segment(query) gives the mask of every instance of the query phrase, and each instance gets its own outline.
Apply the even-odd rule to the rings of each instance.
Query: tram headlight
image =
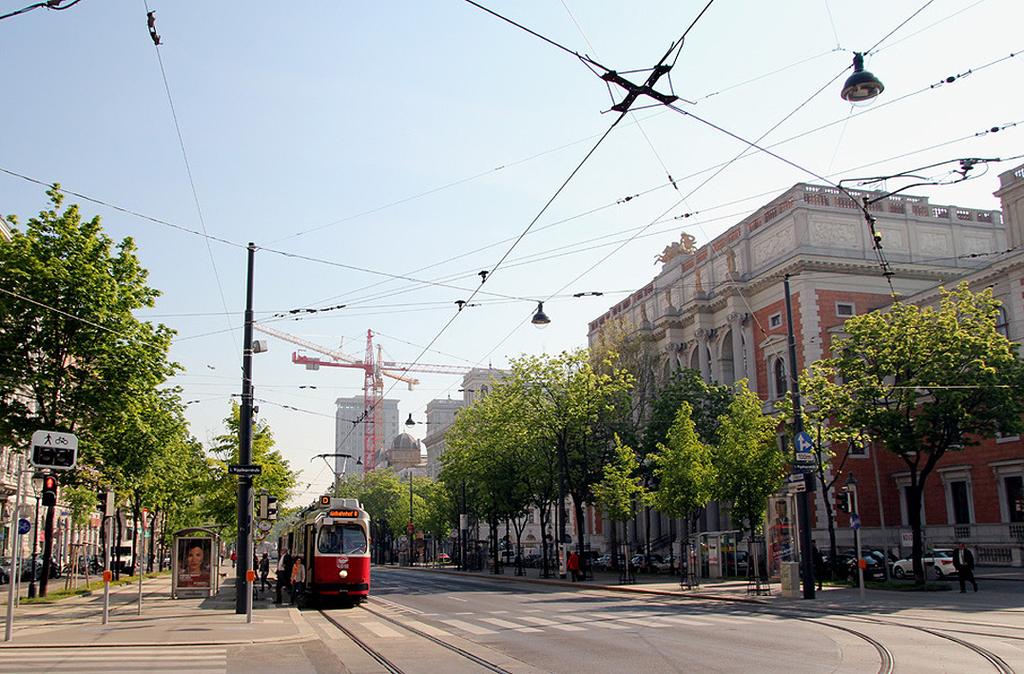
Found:
[[[339,571],[339,576],[342,578],[346,578],[348,575],[348,571],[344,569],[343,569]]]

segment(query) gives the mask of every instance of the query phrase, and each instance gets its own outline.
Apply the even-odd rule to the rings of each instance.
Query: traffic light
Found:
[[[278,515],[278,498],[269,495],[267,502],[267,508],[264,514],[265,519],[270,520],[276,520]]]
[[[842,512],[846,513],[850,513],[850,493],[843,491],[837,492],[837,509]]]
[[[42,506],[55,506],[57,501],[57,493],[58,485],[57,478],[52,475],[46,475],[43,479]]]

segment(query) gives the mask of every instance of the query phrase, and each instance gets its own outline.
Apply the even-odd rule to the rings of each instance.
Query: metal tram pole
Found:
[[[815,599],[815,585],[809,510],[809,494],[813,493],[815,485],[813,473],[806,469],[801,469],[804,473],[805,489],[798,493],[798,521],[800,532],[800,552],[803,583],[803,599]],[[796,355],[796,345],[793,324],[789,274],[784,275],[784,287],[791,380],[791,393],[793,401],[794,419],[794,436],[803,432],[803,427]]]
[[[247,250],[246,306],[244,317],[243,350],[243,369],[239,429],[239,441],[240,445],[239,462],[241,466],[249,466],[252,462],[252,410],[253,404],[252,381],[252,340],[254,316],[253,301],[255,243],[249,242]],[[247,614],[247,597],[250,593],[249,582],[246,574],[250,569],[250,558],[251,550],[249,544],[251,528],[250,509],[252,478],[248,475],[239,475],[237,497],[237,538],[238,544],[236,571],[236,614]]]

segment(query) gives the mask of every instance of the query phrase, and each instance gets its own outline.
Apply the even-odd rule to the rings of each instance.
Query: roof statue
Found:
[[[693,255],[696,251],[695,242],[695,238],[690,234],[683,232],[680,236],[680,241],[672,243],[665,247],[661,254],[656,257],[656,263],[666,263],[682,255]]]

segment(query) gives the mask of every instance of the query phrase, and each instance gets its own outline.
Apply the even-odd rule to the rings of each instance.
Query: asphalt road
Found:
[[[938,608],[811,610],[791,605],[762,607],[745,604],[666,597],[624,595],[606,591],[541,586],[396,569],[377,569],[372,600],[365,607],[306,614],[328,642],[345,649],[343,661],[350,671],[389,671],[352,646],[351,639],[337,630],[339,625],[391,663],[396,670],[408,672],[487,671],[486,662],[503,671],[586,672],[862,672],[894,671],[1024,672],[1024,611],[1012,607],[974,608],[969,612]],[[478,661],[424,638],[424,634],[461,649]]]

